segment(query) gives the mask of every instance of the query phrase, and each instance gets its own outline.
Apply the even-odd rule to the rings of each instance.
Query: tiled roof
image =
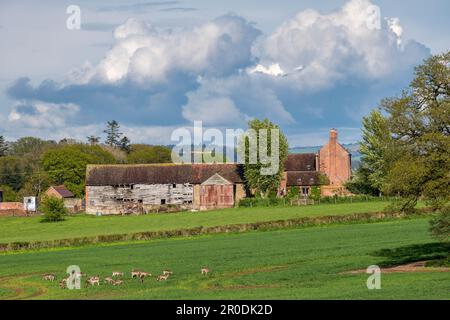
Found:
[[[291,171],[286,173],[287,177],[287,186],[315,186],[320,185],[320,173],[316,171]]]
[[[315,166],[316,158],[316,154],[312,153],[307,153],[309,154],[289,154],[287,159],[285,162],[285,171],[315,171],[316,169],[316,164]]]
[[[141,184],[156,184],[185,183],[200,184],[217,173],[227,180],[233,183],[243,183],[242,167],[237,164],[182,164],[178,165],[172,164],[144,164],[142,165],[89,165],[87,169],[86,180],[86,186],[116,185]]]
[[[61,186],[53,186],[52,188],[56,191],[62,196],[60,197],[66,198],[70,198],[74,197],[74,194],[63,185],[59,185]]]

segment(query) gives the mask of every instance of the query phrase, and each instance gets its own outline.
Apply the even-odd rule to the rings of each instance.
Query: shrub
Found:
[[[65,216],[68,212],[64,205],[64,200],[54,197],[44,197],[41,202],[39,209],[44,215],[41,222],[52,222],[63,221]]]
[[[440,240],[445,242],[446,241],[450,241],[450,206],[445,206],[440,212],[437,216],[430,221],[430,230],[433,235],[434,236]]]
[[[297,186],[295,186],[290,188],[286,196],[286,199],[291,200],[298,199],[299,193],[299,187]]]

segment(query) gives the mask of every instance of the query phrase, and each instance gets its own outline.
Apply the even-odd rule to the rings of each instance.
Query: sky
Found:
[[[215,1],[211,0],[159,1],[44,0],[40,1],[2,0],[0,4],[0,134],[11,140],[30,135],[53,140],[72,138],[84,141],[88,135],[102,136],[106,121],[114,119],[120,123],[122,131],[134,142],[153,144],[172,144],[171,135],[176,128],[192,126],[194,121],[202,121],[205,128],[231,129],[244,128],[250,119],[266,117],[279,125],[288,138],[291,147],[324,144],[330,128],[338,128],[340,141],[344,143],[357,142],[360,137],[361,118],[378,106],[381,99],[399,95],[412,79],[414,68],[430,55],[448,51],[450,44],[450,2],[446,0],[341,0],[281,0],[275,1],[241,0]],[[80,29],[71,30],[66,26],[71,14],[66,12],[69,5],[77,5],[80,10]]]

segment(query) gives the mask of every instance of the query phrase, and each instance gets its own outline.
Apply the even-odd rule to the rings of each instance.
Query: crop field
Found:
[[[365,202],[349,204],[332,204],[313,206],[283,207],[241,208],[236,208],[203,212],[188,212],[164,214],[153,214],[138,216],[103,216],[99,217],[88,215],[77,215],[67,217],[66,221],[59,223],[40,223],[40,217],[4,217],[0,219],[0,243],[7,243],[17,241],[40,241],[102,235],[119,234],[146,231],[158,231],[184,229],[201,226],[205,227],[257,222],[291,219],[295,218],[350,214],[382,211],[389,202],[375,201],[377,202]]]
[[[179,238],[68,248],[0,254],[0,299],[206,299],[450,299],[450,273],[432,269],[422,272],[381,273],[381,290],[368,290],[366,286],[367,273],[348,274],[351,270],[365,269],[370,265],[387,266],[406,263],[419,259],[432,259],[448,253],[449,248],[438,244],[428,235],[428,218],[421,218],[364,224],[340,225],[271,231],[258,231],[235,234],[221,234],[184,238]],[[81,290],[60,289],[58,281],[48,282],[41,279],[43,273],[54,272],[61,280],[68,265],[78,265],[87,276],[99,275],[102,279],[114,270],[125,272],[123,285],[113,286],[102,283],[97,287],[88,287],[83,282]],[[131,269],[138,269],[154,274],[142,283],[130,277]],[[154,277],[169,268],[174,273],[165,281],[156,281]],[[206,266],[211,270],[209,275],[202,276],[199,269]],[[90,220],[82,217],[79,221]],[[119,222],[127,218],[117,218]]]

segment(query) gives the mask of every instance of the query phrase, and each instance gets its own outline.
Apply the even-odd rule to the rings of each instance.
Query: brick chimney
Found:
[[[338,135],[338,133],[336,129],[332,128],[333,129],[330,129],[329,137],[330,143],[334,143],[333,144],[337,143]]]

